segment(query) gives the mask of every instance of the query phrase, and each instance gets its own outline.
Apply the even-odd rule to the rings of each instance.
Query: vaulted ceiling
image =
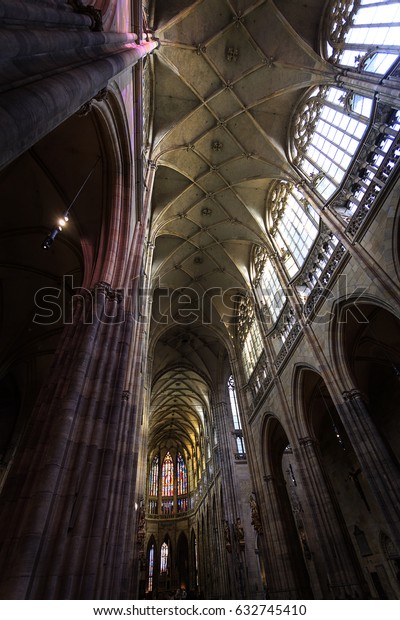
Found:
[[[319,51],[320,25],[323,21],[325,0],[311,0],[301,3],[296,0],[175,0],[165,3],[158,0],[149,21],[161,45],[152,57],[151,78],[153,97],[150,157],[157,165],[153,196],[151,234],[155,245],[152,275],[154,286],[169,292],[169,296],[155,295],[158,317],[168,315],[173,335],[192,334],[192,345],[182,354],[181,346],[166,348],[164,335],[157,347],[157,373],[182,364],[206,372],[212,384],[224,345],[220,339],[218,352],[208,350],[206,365],[199,360],[197,336],[209,341],[223,337],[232,338],[235,294],[249,287],[251,254],[254,244],[269,244],[268,233],[265,225],[266,197],[271,184],[277,179],[298,179],[288,160],[287,147],[293,112],[298,102],[311,86],[332,80],[333,70],[321,57]],[[152,325],[152,340],[157,342],[166,325],[158,320]],[[178,389],[172,397],[181,398]]]
[[[249,285],[250,254],[253,244],[269,243],[265,225],[266,197],[270,183],[277,179],[297,179],[286,155],[293,108],[310,85],[332,78],[332,71],[316,52],[319,22],[325,2],[315,1],[302,4],[301,12],[295,2],[204,0],[195,2],[175,2],[164,11],[162,2],[156,4],[154,31],[160,42],[160,48],[154,56],[154,112],[151,159],[158,164],[153,197],[152,235],[155,240],[153,275],[156,281],[172,290],[188,287],[201,297],[217,286],[223,290],[240,289]],[[226,315],[226,305],[220,296],[214,296],[213,303],[220,316]]]

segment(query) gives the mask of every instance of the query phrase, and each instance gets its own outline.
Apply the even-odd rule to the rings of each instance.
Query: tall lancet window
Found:
[[[154,548],[155,550],[154,544],[153,544],[150,549],[149,553],[148,564],[149,567],[148,572],[148,586],[147,588],[149,592],[152,592],[153,588],[154,563]]]
[[[162,496],[167,497],[172,497],[174,492],[174,484],[173,486],[174,478],[174,465],[172,457],[168,451],[164,458],[162,468]]]
[[[160,564],[160,572],[161,574],[169,572],[168,571],[168,559],[169,551],[168,546],[166,542],[164,542],[161,547]]]
[[[243,366],[248,379],[255,367],[261,355],[263,348],[261,334],[255,314],[254,305],[251,298],[244,296],[240,299],[238,307],[237,326],[239,339],[242,349]]]
[[[187,470],[185,462],[180,452],[178,452],[177,455],[177,494],[182,495],[187,493]]]
[[[317,214],[307,202],[299,191],[290,183],[279,181],[273,185],[269,196],[270,210],[270,232],[282,254],[285,267],[291,279],[302,267],[313,243],[317,237],[319,226],[319,218]]]
[[[233,422],[235,430],[239,430],[242,428],[239,411],[236,392],[234,379],[232,375],[228,378],[228,387],[231,409]]]
[[[228,378],[228,389],[234,430],[236,444],[236,448],[235,459],[244,459],[246,454],[245,445],[242,432],[242,426],[240,418],[239,409],[234,379],[232,375]]]
[[[157,455],[153,459],[150,471],[149,490],[149,495],[154,496],[158,496],[158,490],[159,468],[159,456]]]

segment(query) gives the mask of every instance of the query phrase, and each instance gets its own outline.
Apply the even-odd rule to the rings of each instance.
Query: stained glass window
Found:
[[[155,456],[152,462],[150,471],[149,492],[150,496],[154,496],[158,495],[158,489],[159,467],[159,457]]]
[[[172,457],[169,451],[165,456],[162,467],[162,496],[173,496],[174,465]]]
[[[150,547],[148,565],[149,566],[148,577],[148,590],[150,593],[153,589],[153,584],[154,564],[154,544]]]
[[[160,574],[169,572],[168,571],[168,551],[169,551],[167,543],[164,542],[161,547],[160,566]]]
[[[174,511],[174,503],[173,499],[169,500],[162,500],[161,508],[162,514],[167,515],[172,515]]]
[[[178,451],[177,458],[177,495],[187,494],[187,470],[186,465],[182,456]]]
[[[177,500],[178,512],[178,513],[185,512],[187,512],[188,508],[188,502],[187,498],[180,498]]]
[[[149,503],[149,513],[152,514],[157,514],[158,510],[158,504],[157,500],[150,500]]]

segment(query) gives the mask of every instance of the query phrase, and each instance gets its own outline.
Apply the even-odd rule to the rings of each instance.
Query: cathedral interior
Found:
[[[400,1],[381,0],[2,0],[0,7],[0,240],[0,598],[5,599],[233,599],[400,599],[400,255],[399,251]]]

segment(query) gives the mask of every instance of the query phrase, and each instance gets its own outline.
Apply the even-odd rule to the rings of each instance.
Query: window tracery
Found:
[[[392,0],[333,0],[328,8],[327,21],[327,57],[330,62],[344,66],[356,68],[360,72],[378,73],[383,75],[387,73],[395,61],[400,49],[400,2]]]
[[[178,452],[177,455],[177,494],[182,495],[187,493],[187,471],[185,462],[180,452]]]
[[[299,167],[322,197],[327,200],[337,190],[350,166],[352,160],[367,128],[372,108],[372,100],[352,92],[348,92],[335,87],[322,86],[313,90],[301,107],[294,120],[293,137],[292,141],[293,163]],[[310,119],[308,126],[306,120]]]
[[[161,547],[160,562],[160,574],[167,573],[168,571],[168,562],[169,552],[168,543],[164,542]]]
[[[153,543],[149,551],[148,562],[148,581],[147,588],[148,592],[152,592],[153,591],[153,587],[154,565],[154,559],[155,547]]]
[[[232,416],[234,428],[236,431],[242,428],[237,400],[235,384],[234,379],[232,374],[228,380],[228,389]]]
[[[260,309],[263,321],[268,329],[275,323],[286,301],[286,297],[282,286],[270,256],[264,247],[256,245],[253,251],[253,264],[254,276],[252,282],[254,287],[255,293]]]
[[[174,469],[174,465],[172,457],[168,451],[164,458],[162,468],[162,496],[166,497],[173,496]]]
[[[158,495],[158,491],[159,469],[159,456],[157,454],[153,459],[150,472],[149,495],[154,496]]]
[[[235,459],[238,460],[242,460],[246,458],[246,453],[245,444],[242,431],[242,425],[240,417],[239,408],[237,399],[235,382],[232,374],[228,380],[228,390],[230,402],[231,411],[233,423],[236,446]]]
[[[187,512],[189,504],[189,491],[188,474],[186,462],[182,452],[167,451],[162,461],[161,472],[159,467],[160,459],[159,455],[155,456],[150,464],[149,485],[148,515],[157,515],[160,510],[162,515],[173,515],[180,512]]]
[[[271,224],[269,230],[281,253],[287,273],[291,279],[301,269],[318,234],[319,218],[317,214],[299,190],[291,184],[279,180],[273,187],[270,196],[267,200],[269,207],[269,216]],[[279,280],[273,268],[269,266],[267,285],[272,285],[275,290],[275,304],[271,304],[270,310],[275,321],[284,304],[284,295],[279,284]]]
[[[243,345],[243,353],[245,360],[245,366],[248,377],[255,367],[263,349],[261,341],[261,337],[257,322],[254,321],[250,329],[245,341]]]

